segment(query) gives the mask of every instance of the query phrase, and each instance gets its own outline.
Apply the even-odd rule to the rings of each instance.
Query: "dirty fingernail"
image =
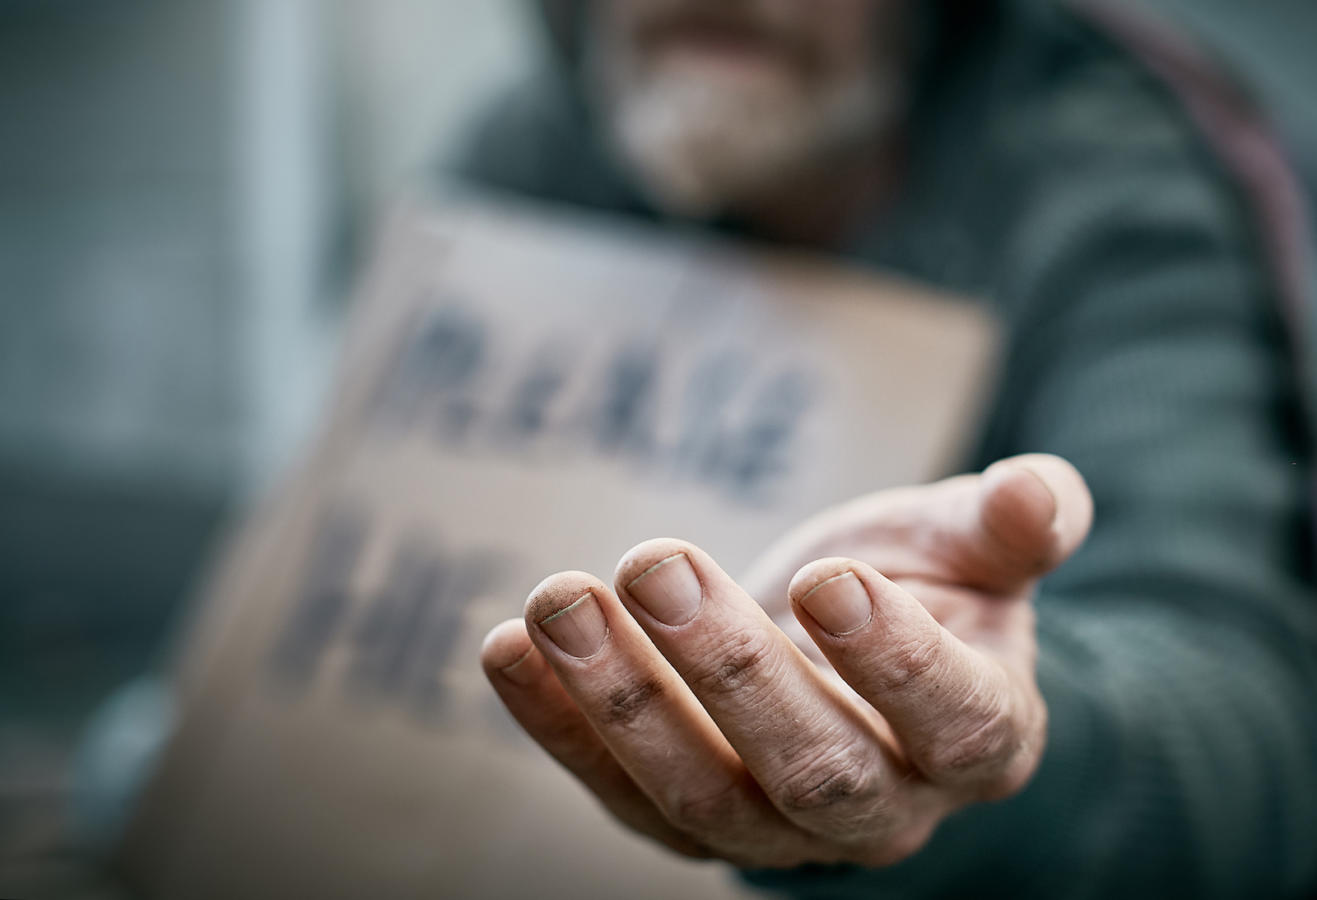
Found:
[[[562,650],[573,657],[584,659],[593,656],[601,649],[608,634],[608,625],[593,593],[587,592],[568,606],[538,621],[541,630]]]
[[[683,553],[677,553],[662,560],[644,571],[627,585],[627,592],[653,617],[664,624],[675,626],[685,624],[695,617],[700,607],[702,598],[702,587],[687,556]]]
[[[520,686],[529,686],[536,682],[537,667],[532,663],[532,657],[536,652],[533,646],[515,661],[499,669],[507,679]]]
[[[867,591],[854,573],[848,571],[825,580],[800,597],[798,602],[818,623],[826,631],[834,635],[840,636],[856,630],[868,623],[872,613],[871,601]]]

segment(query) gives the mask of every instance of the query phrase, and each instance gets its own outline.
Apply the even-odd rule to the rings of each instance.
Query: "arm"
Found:
[[[1056,251],[1056,261],[1037,284],[1034,351],[1020,354],[1012,378],[1042,387],[1020,391],[1012,429],[1027,446],[1065,454],[1083,470],[1094,492],[1101,523],[1080,555],[1045,586],[1039,601],[1043,691],[1086,713],[1087,771],[1076,798],[1087,811],[1068,846],[1074,863],[1105,871],[1110,890],[1153,880],[1200,896],[1236,895],[1247,888],[1284,895],[1311,886],[1317,847],[1317,675],[1313,667],[1317,599],[1305,574],[1308,459],[1300,437],[1293,374],[1256,249],[1229,223],[1241,219],[1203,183],[1156,173],[1155,184],[1132,184],[1112,225]],[[1070,308],[1049,323],[1041,308],[1070,281]]]
[[[1096,533],[1075,560],[1043,583],[1037,602],[1037,686],[1049,707],[1048,748],[1029,787],[1004,803],[952,803],[928,845],[907,861],[879,869],[915,847],[848,857],[867,864],[819,865],[847,857],[835,845],[785,849],[774,861],[814,861],[795,872],[751,877],[802,896],[1075,895],[1229,895],[1300,890],[1313,879],[1317,790],[1317,634],[1311,583],[1304,570],[1307,452],[1293,421],[1290,372],[1260,266],[1228,198],[1179,147],[1132,146],[1143,174],[1127,175],[1129,159],[1089,159],[1090,173],[1062,152],[1055,181],[1039,185],[1037,210],[1002,254],[1022,264],[1002,281],[1019,328],[986,459],[1028,450],[1050,451],[1071,459],[1090,481],[1097,506]],[[485,659],[491,680],[530,732],[629,824],[684,852],[756,862],[743,846],[717,851],[718,839],[743,840],[758,852],[772,846],[724,814],[702,841],[691,841],[691,806],[662,785],[701,786],[691,773],[718,771],[774,782],[764,763],[706,733],[714,765],[690,767],[691,754],[664,754],[655,780],[638,786],[634,774],[649,766],[600,743],[598,729],[623,725],[634,735],[638,712],[663,706],[655,697],[681,698],[677,721],[703,720],[679,681],[611,701],[609,677],[593,683],[545,642],[541,621],[591,591],[650,667],[686,651],[635,609],[621,571],[618,591],[579,575],[550,581],[531,599],[526,623],[510,623],[492,635]],[[809,559],[841,553],[886,575],[901,575],[875,548],[822,544],[809,557],[775,561],[790,572]],[[751,616],[711,561],[700,558],[740,612]],[[784,828],[772,805],[750,790],[776,829]],[[926,527],[937,530],[939,513],[930,501]],[[862,682],[864,666],[840,674]],[[502,669],[516,663],[520,684]],[[839,698],[811,684],[832,705]]]
[[[1127,181],[1098,200],[1071,184],[1054,188],[1051,212],[1036,218],[1017,255],[1038,267],[1018,274],[1020,330],[987,454],[998,457],[1025,448],[1062,454],[1083,472],[1095,496],[1094,534],[1072,561],[1043,583],[1038,600],[1039,684],[1050,711],[1049,749],[1030,788],[1004,804],[974,808],[945,824],[923,854],[889,871],[816,872],[755,880],[798,891],[855,889],[856,895],[928,896],[976,882],[1019,895],[1289,896],[1311,888],[1317,863],[1317,605],[1310,578],[1307,490],[1309,466],[1294,406],[1293,376],[1256,252],[1230,223],[1237,218],[1225,198],[1178,168]]]

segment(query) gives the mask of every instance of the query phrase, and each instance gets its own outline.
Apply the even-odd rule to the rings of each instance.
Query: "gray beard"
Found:
[[[905,93],[900,77],[872,68],[808,91],[776,81],[765,85],[724,84],[681,70],[636,74],[632,62],[594,51],[587,55],[587,78],[600,89],[599,103],[612,149],[658,207],[675,215],[708,219],[770,194],[783,182],[824,164],[857,145],[870,143],[890,129],[902,111]]]

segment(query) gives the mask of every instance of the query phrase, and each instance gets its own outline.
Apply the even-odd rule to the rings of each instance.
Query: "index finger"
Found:
[[[802,828],[825,836],[880,839],[894,832],[914,829],[928,808],[907,780],[905,767],[884,740],[869,714],[829,682],[757,605],[705,552],[685,542],[662,538],[639,545],[620,562],[615,584],[618,596],[690,688],[775,805]]]

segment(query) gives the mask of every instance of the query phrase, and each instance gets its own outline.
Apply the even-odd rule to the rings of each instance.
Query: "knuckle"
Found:
[[[943,778],[958,778],[1004,771],[1020,746],[1019,734],[1007,706],[1000,702],[991,702],[983,711],[962,720],[956,730],[934,741],[927,753],[927,762],[932,773]]]
[[[896,692],[909,688],[935,674],[942,664],[944,653],[940,636],[907,641],[897,644],[886,654],[881,667],[881,676],[885,690]]]
[[[723,786],[711,793],[692,795],[679,795],[665,806],[664,814],[672,825],[683,832],[695,835],[706,835],[727,832],[743,815],[746,804],[742,787],[735,782]]]
[[[749,630],[731,635],[724,644],[687,668],[682,676],[697,694],[705,696],[719,696],[740,692],[771,679],[771,673],[765,671],[773,662],[776,656],[771,638],[760,631]]]
[[[651,676],[626,682],[610,690],[603,699],[601,714],[604,724],[626,727],[636,721],[656,701],[663,697],[666,688],[659,678]]]
[[[848,805],[872,795],[861,774],[852,770],[842,769],[826,773],[813,773],[784,785],[781,793],[786,806],[794,811],[801,812],[834,808],[844,805]]]
[[[849,751],[831,752],[813,760],[799,771],[784,777],[771,793],[783,809],[791,813],[828,818],[837,815],[862,818],[877,813],[881,804],[881,786],[871,766],[857,754]]]
[[[1016,731],[1017,737],[1012,746],[1012,754],[1000,764],[992,777],[987,780],[981,793],[981,799],[987,801],[1003,799],[1015,795],[1024,789],[1031,780],[1041,760],[1043,748],[1046,742],[1046,715],[1045,710],[1037,721],[1022,729],[1017,726]]]

